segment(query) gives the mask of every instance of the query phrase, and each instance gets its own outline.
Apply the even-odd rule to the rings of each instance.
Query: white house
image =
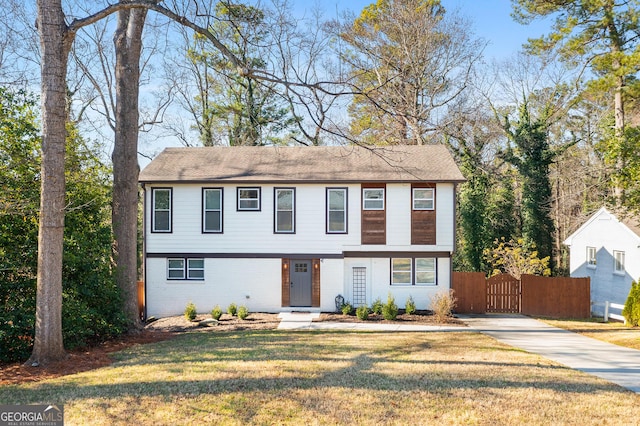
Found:
[[[592,312],[597,315],[603,315],[604,309],[602,303],[606,301],[624,305],[633,281],[640,279],[640,230],[634,220],[625,219],[621,220],[603,207],[591,216],[586,222],[563,242],[570,248],[570,273],[572,277],[591,277],[591,290]]]
[[[403,146],[368,149],[356,147],[215,147],[166,149],[141,172],[140,181],[144,190],[144,274],[146,315],[158,317],[181,314],[188,302],[193,301],[200,312],[209,312],[216,304],[224,308],[232,302],[256,312],[275,312],[298,309],[334,312],[336,296],[341,295],[355,306],[386,298],[390,292],[401,307],[411,295],[419,309],[428,309],[433,294],[450,288],[453,252],[455,245],[455,185],[465,180],[446,148],[441,145],[423,146]]]

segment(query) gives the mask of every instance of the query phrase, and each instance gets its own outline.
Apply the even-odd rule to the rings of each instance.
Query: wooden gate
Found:
[[[487,308],[486,312],[495,313],[520,313],[521,289],[521,284],[519,280],[508,274],[500,274],[487,279]]]

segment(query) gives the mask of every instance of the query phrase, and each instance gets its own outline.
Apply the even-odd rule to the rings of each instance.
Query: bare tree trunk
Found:
[[[65,192],[65,153],[67,113],[66,106],[66,76],[68,55],[73,37],[67,30],[60,0],[38,0],[37,5],[37,22],[42,54],[41,66],[42,142],[41,193],[38,244],[38,264],[35,336],[33,351],[27,363],[29,365],[43,365],[66,357],[62,336],[62,269]]]
[[[116,92],[115,131],[114,149],[112,154],[113,168],[113,190],[112,223],[114,235],[114,254],[117,267],[116,280],[122,292],[125,314],[128,320],[130,332],[137,329],[142,325],[138,314],[137,295],[137,230],[138,184],[139,167],[137,157],[139,121],[138,102],[142,35],[147,9],[127,9],[118,12],[118,23],[114,38],[116,50],[116,68],[115,72]]]

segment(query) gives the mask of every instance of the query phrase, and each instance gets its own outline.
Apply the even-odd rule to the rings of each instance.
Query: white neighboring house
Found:
[[[620,304],[625,303],[633,281],[640,279],[640,229],[633,220],[620,219],[603,207],[595,213],[579,228],[563,242],[570,248],[570,276],[575,277],[591,277],[591,291],[592,313],[600,316],[604,314],[604,301]]]
[[[372,303],[378,297],[385,303],[388,293],[392,293],[401,308],[411,295],[419,309],[429,309],[432,294],[450,289],[453,251],[455,247],[455,185],[465,180],[444,145],[423,146],[402,146],[367,149],[356,147],[214,147],[166,149],[141,172],[140,181],[144,190],[144,271],[146,315],[160,317],[181,314],[188,302],[193,301],[200,312],[209,312],[216,304],[224,308],[233,302],[255,312],[276,312],[292,310],[336,311],[336,296],[341,295],[355,306]]]

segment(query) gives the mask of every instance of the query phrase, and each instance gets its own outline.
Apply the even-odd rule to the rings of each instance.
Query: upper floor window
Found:
[[[434,210],[435,206],[435,192],[434,188],[413,188],[413,210]]]
[[[237,187],[237,211],[257,211],[261,210],[261,188],[257,187]]]
[[[384,210],[384,188],[363,188],[363,210]]]
[[[625,252],[621,251],[615,251],[614,249],[613,253],[614,259],[614,272],[617,273],[624,273],[625,271]]]
[[[151,225],[152,232],[172,232],[172,190],[169,188],[153,188],[152,193],[152,227]]]
[[[222,232],[222,202],[223,192],[222,188],[203,188],[203,232],[208,233],[218,233]]]
[[[326,233],[347,233],[347,188],[327,188],[327,197],[326,204],[327,208],[326,217]]]
[[[588,247],[586,248],[587,252],[587,266],[594,267],[596,266],[596,248],[594,247]]]
[[[275,204],[274,208],[275,212],[274,216],[274,233],[295,233],[295,190],[292,188],[275,188]]]

